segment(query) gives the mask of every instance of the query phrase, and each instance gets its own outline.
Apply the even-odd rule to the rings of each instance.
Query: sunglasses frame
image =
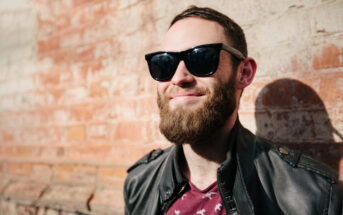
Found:
[[[182,59],[183,61],[185,57],[188,53],[189,53],[197,49],[198,48],[204,48],[208,47],[226,51],[227,52],[237,58],[238,60],[242,61],[246,58],[245,57],[240,51],[230,46],[226,45],[222,43],[215,43],[211,44],[205,44],[193,47],[189,49],[179,52],[161,51],[150,53],[145,55],[145,58],[148,64],[150,74],[151,74],[152,78],[156,80],[157,81],[167,81],[171,79],[174,75],[176,71],[176,70],[173,72],[168,76],[164,78],[155,78],[151,71],[151,65],[150,63],[152,58],[156,55],[163,54],[167,54],[171,55],[175,57],[176,56],[178,60],[178,65]],[[200,77],[204,77],[209,76],[215,73],[217,71],[213,71],[205,74],[198,74],[189,70],[191,74]]]

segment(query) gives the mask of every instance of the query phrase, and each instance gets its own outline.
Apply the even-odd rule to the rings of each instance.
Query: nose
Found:
[[[182,87],[188,86],[189,85],[193,85],[191,84],[195,83],[195,78],[188,70],[185,65],[184,61],[180,61],[180,62],[177,68],[175,73],[172,78],[171,81],[172,84],[175,85]]]

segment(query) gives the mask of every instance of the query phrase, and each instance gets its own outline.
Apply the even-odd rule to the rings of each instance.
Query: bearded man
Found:
[[[145,55],[152,78],[157,81],[158,105],[160,112],[160,131],[174,145],[164,150],[154,150],[129,168],[124,190],[125,204],[125,213],[137,215],[174,214],[299,214],[342,214],[342,196],[337,183],[337,174],[333,172],[325,165],[291,149],[280,147],[267,140],[255,136],[241,125],[238,118],[238,106],[243,89],[251,84],[256,71],[256,62],[247,55],[247,47],[243,30],[230,18],[212,9],[192,6],[175,17],[162,43],[162,51]]]

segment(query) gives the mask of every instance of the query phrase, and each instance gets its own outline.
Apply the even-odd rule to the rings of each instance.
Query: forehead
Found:
[[[162,49],[166,51],[181,51],[199,45],[211,43],[224,43],[229,44],[226,37],[224,28],[217,22],[204,19],[200,18],[190,17],[179,20],[175,23],[171,27],[167,32],[163,40],[162,45]]]

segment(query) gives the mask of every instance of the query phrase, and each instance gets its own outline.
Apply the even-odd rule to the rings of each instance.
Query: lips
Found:
[[[180,99],[190,97],[199,97],[203,95],[202,93],[196,92],[178,92],[171,95],[173,96],[170,96],[170,99]]]

